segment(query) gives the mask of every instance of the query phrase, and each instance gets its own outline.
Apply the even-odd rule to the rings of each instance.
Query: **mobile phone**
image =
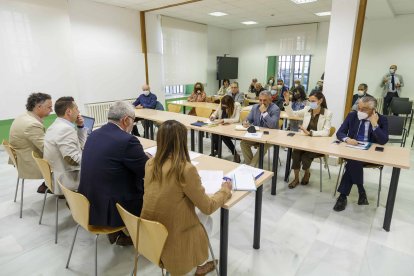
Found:
[[[339,140],[334,140],[333,143],[340,144],[342,142]]]
[[[269,131],[263,131],[264,136],[265,135],[268,135],[269,133]]]
[[[295,135],[295,133],[291,132],[292,133],[289,133],[286,135],[291,137]]]
[[[382,147],[376,146],[375,149],[375,151],[383,152],[384,150],[384,148]]]

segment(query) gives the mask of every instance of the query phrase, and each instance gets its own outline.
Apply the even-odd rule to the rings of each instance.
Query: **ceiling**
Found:
[[[224,28],[232,30],[237,29],[241,29],[285,25],[329,21],[331,16],[318,17],[313,13],[330,11],[332,0],[320,0],[310,3],[298,5],[289,0],[204,0],[196,2],[178,6],[152,11],[154,13]],[[369,19],[393,17],[399,15],[410,14],[414,14],[414,0],[368,0],[368,4],[366,16]],[[92,1],[143,11],[162,7],[179,3],[186,2],[186,0],[94,0]],[[228,15],[220,17],[211,16],[207,13],[216,12],[217,11],[228,13]],[[244,25],[239,22],[252,20],[258,22],[258,24],[252,25]]]

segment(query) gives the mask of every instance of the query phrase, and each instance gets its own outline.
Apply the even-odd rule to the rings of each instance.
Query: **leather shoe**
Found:
[[[240,163],[241,161],[240,156],[236,151],[233,158],[233,162]]]
[[[133,245],[133,243],[131,237],[127,236],[121,231],[120,230],[121,234],[120,232],[118,239],[116,241],[116,245],[125,246],[129,246]]]
[[[45,182],[44,182],[38,187],[37,192],[37,193],[41,193],[44,194],[48,188],[45,184]],[[48,193],[52,193],[49,189],[48,192]]]
[[[360,194],[359,193],[358,204],[359,205],[369,205],[369,203],[367,199],[366,193],[364,192]]]
[[[347,203],[347,198],[345,197],[340,197],[342,196],[338,197],[337,201],[333,209],[338,212],[345,210]]]
[[[218,153],[215,149],[213,152],[214,153],[209,154],[211,155],[208,155],[214,157],[218,155]]]
[[[107,235],[110,243],[112,244],[116,242],[117,242],[117,240],[120,235],[120,232],[122,231],[118,231],[114,233],[112,233]]]
[[[198,276],[205,275],[214,270],[215,269],[214,262],[215,262],[216,266],[218,264],[218,260],[214,260],[214,261],[210,261],[204,264],[205,265],[198,266],[196,271],[195,274],[196,275]]]

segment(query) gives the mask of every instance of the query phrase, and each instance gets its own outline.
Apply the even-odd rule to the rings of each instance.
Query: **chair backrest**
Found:
[[[209,103],[215,102],[214,101],[214,100],[212,96],[206,96],[206,100],[205,101]]]
[[[83,195],[79,193],[70,190],[62,185],[59,180],[57,180],[58,184],[60,187],[63,193],[70,208],[71,213],[74,220],[85,229],[88,230],[89,228],[89,214],[90,204],[87,198]]]
[[[179,105],[174,104],[170,103],[169,103],[167,107],[168,111],[171,112],[179,113],[181,110],[181,106]]]
[[[134,245],[135,249],[142,255],[153,263],[159,266],[161,256],[166,240],[168,236],[168,232],[164,225],[158,222],[143,219],[132,214],[126,210],[117,202],[116,206],[123,221],[130,235]]]
[[[405,119],[404,117],[394,116],[390,115],[392,116],[384,116],[387,118],[388,122],[388,134],[391,135],[400,136],[404,134],[404,125]]]
[[[213,109],[202,107],[196,107],[195,109],[196,111],[196,115],[200,117],[209,118],[213,111],[211,110]]]
[[[155,110],[159,110],[164,111],[164,107],[158,100],[156,103]]]
[[[242,110],[240,113],[240,122],[241,122],[245,121],[247,117],[250,112],[251,111],[246,110]]]
[[[52,170],[50,165],[48,161],[44,159],[40,158],[40,156],[36,153],[32,151],[32,156],[34,159],[39,168],[40,171],[45,181],[45,183],[49,189],[49,190],[53,192],[54,191],[53,182]]]
[[[411,114],[413,103],[412,101],[405,101],[397,100],[392,102],[390,106],[391,110],[392,113],[397,114]]]
[[[17,159],[15,151],[11,145],[10,145],[8,141],[4,139],[2,142],[2,144],[4,147],[9,156],[10,159],[15,167],[17,168]]]
[[[243,102],[242,106],[248,106],[249,104],[249,100],[248,99],[244,99]]]
[[[332,127],[330,128],[329,137],[331,137],[335,134],[336,130],[336,128],[334,127]]]

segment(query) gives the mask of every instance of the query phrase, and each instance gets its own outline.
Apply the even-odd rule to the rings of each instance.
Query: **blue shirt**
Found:
[[[155,109],[157,101],[157,99],[156,95],[150,92],[148,96],[147,96],[143,94],[140,95],[133,104],[135,106],[142,105],[144,108]]]

